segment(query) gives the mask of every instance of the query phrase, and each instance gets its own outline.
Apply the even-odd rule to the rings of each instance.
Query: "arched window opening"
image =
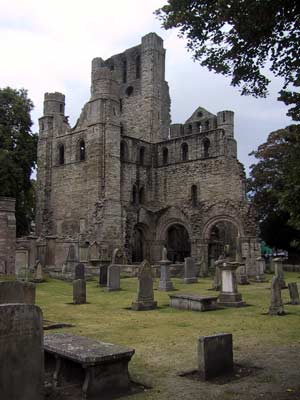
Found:
[[[121,141],[120,148],[120,155],[121,161],[128,161],[128,147],[126,142],[125,141]]]
[[[127,81],[127,62],[125,59],[123,62],[123,72],[122,70],[123,83],[126,83]]]
[[[193,129],[192,128],[192,124],[189,124],[188,127],[188,133],[191,134]]]
[[[84,161],[85,159],[85,144],[84,140],[81,140],[79,144],[79,157],[80,161]]]
[[[196,185],[192,185],[191,190],[191,196],[192,202],[192,206],[195,207],[197,206],[197,187]]]
[[[136,58],[136,79],[139,79],[141,74],[141,58],[142,57],[138,56]]]
[[[132,204],[135,205],[137,204],[137,190],[135,184],[132,189]]]
[[[183,143],[181,146],[181,157],[182,161],[184,161],[188,160],[188,145],[187,143]]]
[[[204,155],[205,159],[207,157],[209,157],[210,141],[208,138],[205,138],[203,141],[203,145]]]
[[[168,163],[168,148],[163,148],[163,165],[167,165]]]
[[[198,132],[200,132],[201,134],[202,130],[202,126],[201,122],[197,122],[197,128]]]
[[[206,120],[205,123],[205,130],[209,130],[209,120]]]
[[[126,92],[127,96],[131,96],[132,95],[134,90],[132,86],[128,86],[130,87],[127,87]]]
[[[59,107],[59,112],[62,113],[63,113],[63,104],[60,104]]]
[[[139,203],[141,204],[145,204],[145,191],[143,187],[142,187],[139,192]]]
[[[44,129],[44,123],[42,120],[40,124],[41,128],[41,131],[45,130]]]
[[[64,156],[64,146],[62,143],[59,147],[59,165],[64,165],[65,161]]]
[[[145,162],[145,148],[143,147],[141,147],[139,151],[139,164],[143,166]]]
[[[124,133],[124,127],[122,123],[120,123],[120,134],[123,135]]]

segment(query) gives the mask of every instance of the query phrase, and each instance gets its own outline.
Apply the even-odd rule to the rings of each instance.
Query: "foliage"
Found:
[[[283,88],[280,92],[279,100],[284,101],[286,105],[296,104],[287,113],[295,120],[300,120],[300,93],[291,91],[291,87],[300,87],[300,1],[294,0],[169,0],[167,4],[155,12],[162,21],[164,29],[179,28],[179,36],[186,36],[188,49],[193,52],[194,59],[210,70],[232,78],[231,85],[240,87],[242,96],[250,94],[256,97],[265,97],[268,93],[267,88],[270,81],[262,70],[268,66],[275,76],[282,77],[284,81]]]
[[[30,178],[36,162],[37,152],[37,135],[31,133],[31,129],[32,123],[30,113],[33,107],[33,103],[27,96],[27,91],[23,89],[17,90],[8,87],[0,90],[0,196],[12,197],[16,198],[16,211],[17,233],[18,236],[28,233],[30,228],[30,223],[33,218],[34,198],[34,193],[33,184]]]
[[[299,243],[300,237],[300,131],[300,125],[292,125],[284,129],[281,129],[271,133],[266,142],[259,146],[257,150],[251,153],[258,159],[258,163],[251,166],[250,178],[248,184],[249,193],[253,203],[258,211],[260,219],[260,225],[262,237],[269,245],[279,248],[290,250],[292,240]]]

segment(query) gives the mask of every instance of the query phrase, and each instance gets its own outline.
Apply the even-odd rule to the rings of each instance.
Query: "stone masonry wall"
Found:
[[[15,259],[16,237],[15,205],[15,200],[11,198],[0,197],[0,274],[11,275],[15,273]]]

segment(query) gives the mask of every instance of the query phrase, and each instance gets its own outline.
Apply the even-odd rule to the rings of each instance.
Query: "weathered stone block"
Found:
[[[18,303],[35,304],[35,296],[36,288],[35,284],[28,282],[10,281],[5,282],[0,282],[0,304],[13,303]]]
[[[73,303],[76,304],[85,304],[86,302],[86,284],[85,280],[79,279],[73,281]]]
[[[233,349],[232,334],[221,333],[215,335],[207,336],[203,336],[199,337],[198,342],[198,369],[201,376],[206,380],[228,373],[232,372],[233,368]]]

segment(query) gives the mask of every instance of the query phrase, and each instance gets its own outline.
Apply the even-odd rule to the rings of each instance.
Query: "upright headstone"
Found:
[[[86,284],[85,280],[81,279],[78,279],[73,281],[73,303],[76,304],[85,304],[86,302]]]
[[[107,286],[107,290],[109,291],[113,291],[120,290],[120,267],[121,266],[112,264],[108,267]]]
[[[75,267],[78,262],[78,258],[76,248],[74,244],[71,244],[69,248],[68,254],[66,262],[66,268],[67,272],[74,272]]]
[[[170,291],[174,290],[173,284],[170,277],[170,267],[171,261],[168,260],[167,255],[167,251],[166,247],[163,247],[162,254],[162,259],[163,260],[159,261],[160,267],[160,279],[158,289],[160,291]]]
[[[198,342],[198,370],[200,375],[206,380],[225,374],[232,372],[233,368],[233,353],[232,334],[220,333],[222,334],[218,334],[210,336],[203,336],[199,337]]]
[[[294,305],[298,305],[300,304],[299,293],[297,283],[293,282],[288,284],[289,294],[290,292],[291,304]]]
[[[75,266],[75,273],[74,280],[79,280],[77,279],[85,280],[85,265],[82,263],[80,263]]]
[[[1,362],[0,375],[0,398],[4,400],[40,400],[44,399],[43,391],[44,379],[44,362],[43,339],[42,313],[39,307],[34,305],[20,304],[5,304],[0,306],[0,358]]]
[[[217,261],[214,262],[215,270],[214,278],[213,282],[212,287],[213,290],[220,291],[221,289],[222,284],[221,273],[220,265],[222,265],[225,261],[225,257],[222,255],[220,255]]]
[[[37,261],[35,268],[34,278],[34,282],[39,283],[44,281],[43,270],[42,264],[39,262],[41,261]]]
[[[237,285],[236,275],[235,270],[242,264],[238,262],[231,262],[227,261],[220,265],[222,282],[222,287],[220,295],[218,300],[220,305],[231,307],[239,307],[245,305],[242,299],[242,295],[238,292]]]
[[[137,296],[136,300],[132,304],[132,310],[148,310],[153,309],[157,307],[157,303],[158,302],[154,301],[153,280],[152,269],[150,263],[146,260],[144,260],[139,269],[138,274],[138,285]]]
[[[99,286],[104,287],[102,286],[107,286],[107,282],[108,268],[108,264],[103,262],[101,262],[101,264],[99,268]]]
[[[12,303],[16,303],[35,304],[35,297],[36,287],[34,283],[27,282],[11,281],[4,281],[0,283],[0,304]]]
[[[269,314],[272,315],[283,315],[285,314],[283,306],[283,304],[281,296],[281,282],[277,275],[272,278],[271,287],[271,304],[269,310]]]
[[[184,259],[185,263],[184,264],[184,274],[183,283],[189,284],[192,283],[196,283],[198,280],[196,276],[196,266],[195,261],[193,257],[188,257]]]
[[[284,288],[286,288],[286,284],[284,278],[283,266],[282,259],[279,257],[273,259],[274,264],[275,276],[277,276],[279,280],[281,289]]]

